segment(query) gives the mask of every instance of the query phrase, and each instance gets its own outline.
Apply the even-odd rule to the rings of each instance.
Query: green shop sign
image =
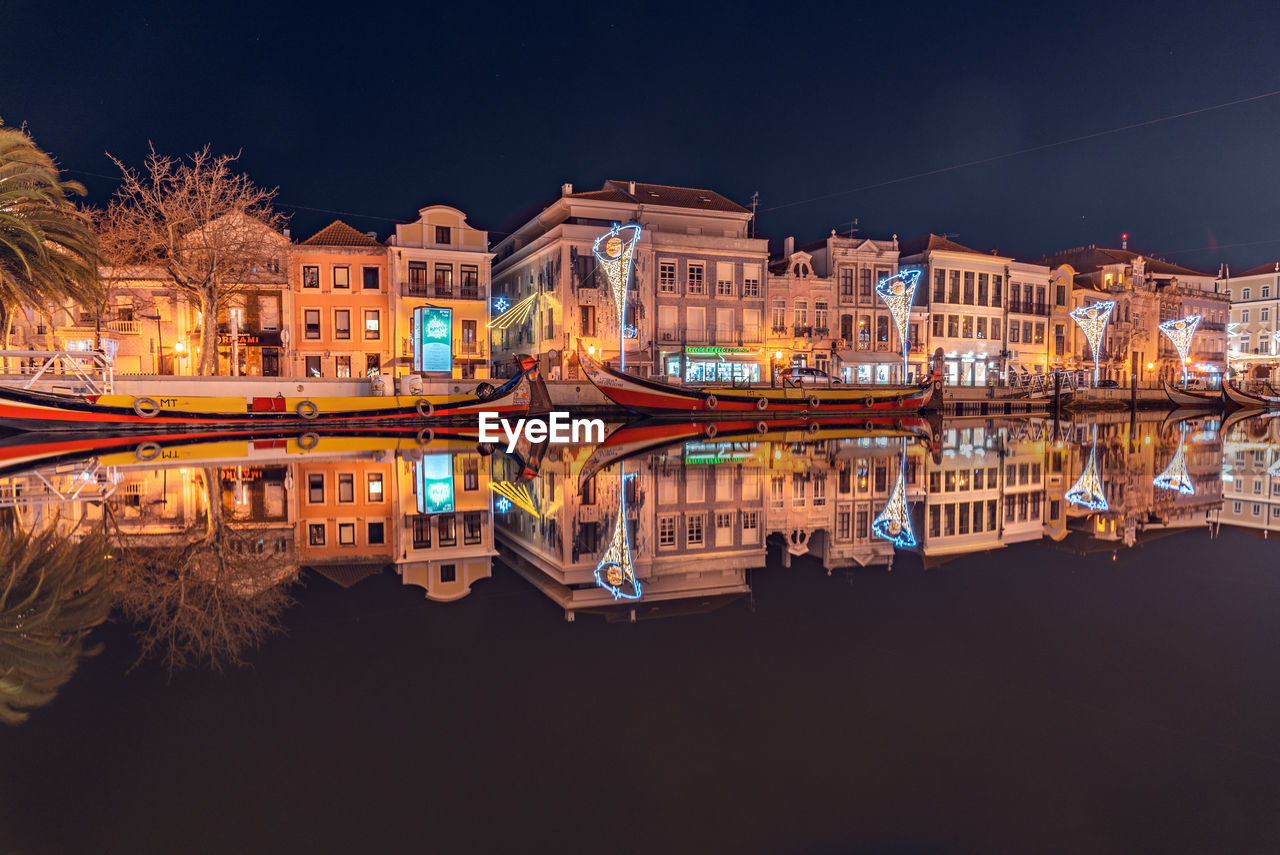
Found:
[[[755,352],[752,348],[742,347],[702,346],[686,346],[685,353],[691,355],[736,355],[751,354]]]

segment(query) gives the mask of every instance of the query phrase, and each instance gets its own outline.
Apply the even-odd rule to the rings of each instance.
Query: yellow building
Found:
[[[392,336],[397,376],[411,371],[414,350],[411,325],[414,310],[423,306],[446,310],[451,314],[452,364],[448,371],[427,372],[426,376],[487,379],[491,376],[488,329],[491,262],[494,255],[488,251],[488,233],[468,225],[463,211],[443,205],[421,208],[419,220],[399,225],[388,241],[392,302]]]

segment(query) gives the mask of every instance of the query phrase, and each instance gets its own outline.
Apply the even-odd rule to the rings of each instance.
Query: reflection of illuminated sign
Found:
[[[414,345],[413,356],[413,367],[415,371],[430,372],[452,372],[452,310],[447,308],[420,307],[414,309],[411,326]]]
[[[428,454],[415,464],[417,495],[417,512],[423,514],[449,513],[454,510],[454,487],[452,454]]]

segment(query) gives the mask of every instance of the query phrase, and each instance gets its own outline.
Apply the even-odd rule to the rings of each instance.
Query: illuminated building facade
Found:
[[[1227,338],[1232,371],[1253,379],[1275,381],[1280,379],[1280,335],[1280,266],[1280,261],[1222,276],[1217,283],[1220,290],[1228,294],[1230,299],[1230,321],[1232,334]]]
[[[713,191],[629,181],[608,181],[601,190],[576,192],[566,183],[560,197],[495,247],[494,295],[512,305],[536,293],[538,303],[526,321],[494,333],[495,358],[501,363],[520,351],[536,354],[549,378],[578,378],[577,349],[617,362],[621,331],[628,372],[694,382],[737,379],[768,380],[769,359],[764,346],[766,241],[749,237],[751,212]],[[635,222],[643,231],[634,252],[626,310],[628,328],[622,331],[614,298],[593,251],[596,239],[615,225]]]

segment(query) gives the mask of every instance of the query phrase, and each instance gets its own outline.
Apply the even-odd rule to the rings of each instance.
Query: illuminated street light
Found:
[[[876,292],[885,303],[894,319],[898,329],[904,363],[903,378],[905,382],[908,365],[909,344],[907,336],[907,329],[912,301],[921,273],[918,269],[901,270],[893,276],[881,280],[876,287]]]

